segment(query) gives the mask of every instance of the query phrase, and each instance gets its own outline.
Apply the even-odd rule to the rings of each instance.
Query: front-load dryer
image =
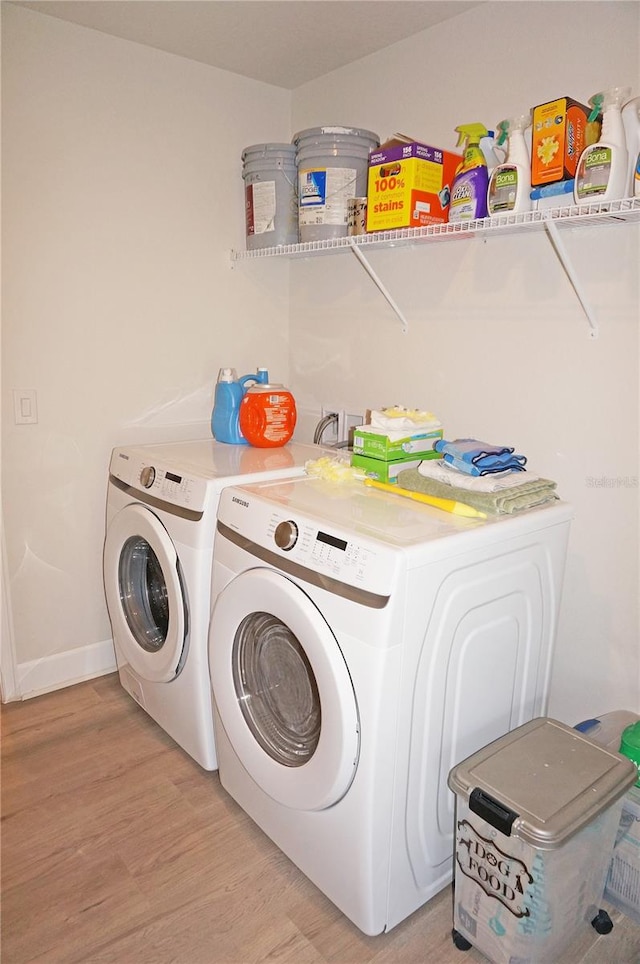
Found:
[[[207,638],[212,601],[211,592],[212,555],[218,499],[225,484],[303,473],[305,462],[316,458],[325,451],[316,446],[293,443],[278,448],[264,449],[219,443],[211,439],[114,448],[109,468],[104,555],[104,583],[119,676],[123,687],[186,752],[208,771],[217,768],[208,665]]]
[[[335,483],[308,477],[227,488],[220,499],[213,565],[214,606],[211,618],[209,652],[221,785],[296,865],[365,933],[373,936],[398,924],[448,883],[452,876],[454,797],[446,785],[451,767],[487,743],[545,711],[571,510],[560,501],[519,515],[485,520],[464,518],[356,483]]]

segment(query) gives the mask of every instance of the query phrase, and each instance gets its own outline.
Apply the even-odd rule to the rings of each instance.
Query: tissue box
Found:
[[[358,454],[354,451],[351,458],[351,465],[364,469],[368,477],[381,482],[396,484],[399,472],[409,468],[417,468],[422,460],[435,458],[440,458],[440,454],[432,451],[417,458],[413,455],[409,455],[394,461],[387,461]]]
[[[588,119],[591,109],[569,97],[562,97],[533,108],[532,115],[531,179],[532,187],[574,178],[579,158],[584,148],[598,139],[600,128],[599,121],[588,124]]]
[[[393,139],[369,156],[367,222],[367,232],[398,228],[423,226],[447,221],[450,195],[456,169],[462,160],[462,156],[417,142],[404,142]]]
[[[402,438],[392,441],[385,435],[375,431],[369,430],[367,426],[362,426],[355,429],[353,439],[353,448],[355,453],[386,461],[395,461],[410,457],[422,459],[437,456],[433,449],[435,442],[443,437],[443,429],[437,430],[412,433]]]

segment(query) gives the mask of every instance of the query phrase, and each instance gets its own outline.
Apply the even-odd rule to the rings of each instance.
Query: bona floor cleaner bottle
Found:
[[[597,143],[587,146],[581,154],[576,171],[574,187],[574,199],[576,203],[587,203],[593,201],[603,201],[623,198],[627,195],[628,159],[625,132],[621,114],[622,107],[631,92],[629,87],[613,87],[592,97],[589,102],[593,109],[588,121],[593,121],[598,114],[603,109],[603,118],[601,136]]]
[[[487,217],[488,166],[485,156],[480,146],[481,139],[488,137],[488,130],[480,123],[456,126],[455,130],[459,133],[458,146],[466,141],[462,163],[458,166],[452,188],[448,220],[453,223]]]
[[[530,194],[531,190],[531,166],[524,133],[531,125],[532,119],[530,113],[514,118],[501,121],[498,126],[499,135],[497,141],[499,147],[507,140],[507,153],[505,162],[496,166],[490,176],[487,199],[488,212],[490,216],[515,213],[530,210],[532,205]]]

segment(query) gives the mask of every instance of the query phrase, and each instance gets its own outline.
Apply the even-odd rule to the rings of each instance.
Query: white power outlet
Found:
[[[359,425],[363,424],[363,417],[359,415],[350,414],[343,410],[339,415],[338,424],[338,430],[339,442],[353,443],[353,430]]]
[[[321,444],[331,446],[350,442],[353,430],[357,426],[363,424],[363,418],[361,415],[351,414],[344,409],[328,405],[323,405],[321,411],[321,417],[336,413],[338,419],[328,424],[322,435]]]

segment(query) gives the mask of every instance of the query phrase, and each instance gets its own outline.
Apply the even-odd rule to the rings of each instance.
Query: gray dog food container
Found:
[[[449,774],[448,786],[456,795],[456,838],[454,896],[454,943],[463,949],[473,945],[495,964],[554,964],[562,952],[591,925],[603,934],[612,928],[607,914],[599,909],[622,808],[622,798],[638,776],[632,761],[599,745],[572,728],[549,718],[537,718],[505,735],[454,767]]]

